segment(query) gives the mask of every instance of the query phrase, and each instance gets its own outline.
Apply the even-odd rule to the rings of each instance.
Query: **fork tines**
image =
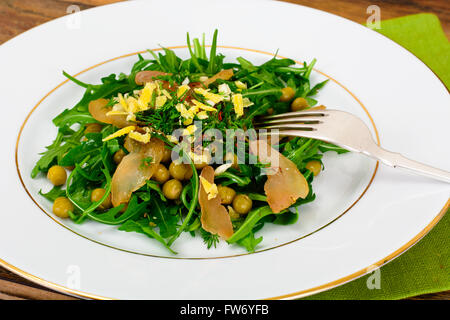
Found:
[[[267,116],[259,118],[254,124],[255,128],[260,129],[277,129],[281,130],[286,129],[291,129],[304,130],[309,131],[316,130],[318,125],[323,122],[323,117],[329,114],[324,110],[315,110],[313,111],[304,111],[284,113],[271,116]]]

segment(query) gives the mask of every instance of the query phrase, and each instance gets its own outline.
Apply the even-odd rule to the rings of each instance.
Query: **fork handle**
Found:
[[[372,152],[368,152],[368,155],[374,157],[379,160],[386,164],[395,168],[398,167],[406,169],[414,172],[421,175],[427,176],[432,178],[450,183],[450,172],[440,169],[409,159],[398,153],[388,151],[377,146],[370,151]]]

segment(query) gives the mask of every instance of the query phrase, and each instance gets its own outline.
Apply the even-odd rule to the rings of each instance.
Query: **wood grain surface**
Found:
[[[434,13],[439,17],[446,35],[450,38],[450,0],[322,0],[286,0],[289,2],[307,6],[330,12],[352,20],[359,23],[363,23],[368,19],[367,7],[371,5],[378,5],[381,10],[381,19],[387,19],[412,14],[427,12]],[[77,0],[73,1],[67,0],[0,0],[0,44],[12,38],[29,29],[66,14],[69,6],[74,4],[79,6],[81,10],[101,5],[117,2],[117,0]],[[58,293],[35,284],[0,267],[0,300],[18,299],[74,299],[71,297]],[[413,300],[450,300],[450,291],[409,298]]]

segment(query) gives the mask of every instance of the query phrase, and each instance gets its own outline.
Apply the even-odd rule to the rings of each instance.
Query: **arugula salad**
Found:
[[[173,244],[184,231],[194,237],[202,237],[208,249],[216,245],[221,239],[232,245],[241,246],[252,253],[263,239],[255,234],[268,223],[285,225],[297,223],[302,205],[316,199],[310,182],[323,170],[322,157],[324,152],[331,151],[342,153],[347,151],[328,143],[303,137],[264,138],[253,129],[254,120],[261,116],[320,107],[314,97],[327,81],[312,85],[309,80],[315,61],[298,66],[293,60],[274,57],[259,66],[241,56],[233,62],[225,62],[225,56],[217,52],[217,29],[209,46],[205,46],[205,36],[191,40],[187,33],[188,59],[183,60],[172,50],[165,48],[139,55],[129,74],[112,74],[101,79],[101,84],[86,84],[63,71],[64,76],[86,90],[81,99],[73,108],[65,110],[52,120],[58,131],[54,140],[41,155],[31,173],[32,178],[45,174],[54,186],[49,192],[38,192],[53,203],[53,214],[80,224],[88,220],[118,226],[119,231],[140,233],[158,242],[174,255]]]

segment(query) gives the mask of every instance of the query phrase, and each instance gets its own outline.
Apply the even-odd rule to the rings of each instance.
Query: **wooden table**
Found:
[[[366,10],[369,5],[378,5],[381,10],[381,19],[387,19],[416,13],[427,12],[435,13],[440,19],[445,32],[450,39],[450,1],[444,0],[406,0],[402,1],[360,0],[287,0],[287,2],[295,3],[315,8],[333,13],[355,21],[359,23],[364,23],[368,17]],[[33,27],[66,14],[67,7],[72,4],[77,4],[81,10],[100,5],[116,2],[118,0],[79,0],[75,1],[67,0],[1,0],[0,5],[0,44],[21,33]],[[57,293],[35,284],[0,267],[0,299],[72,299],[71,297]],[[450,300],[450,291],[420,296],[411,299],[417,300],[444,299]]]

